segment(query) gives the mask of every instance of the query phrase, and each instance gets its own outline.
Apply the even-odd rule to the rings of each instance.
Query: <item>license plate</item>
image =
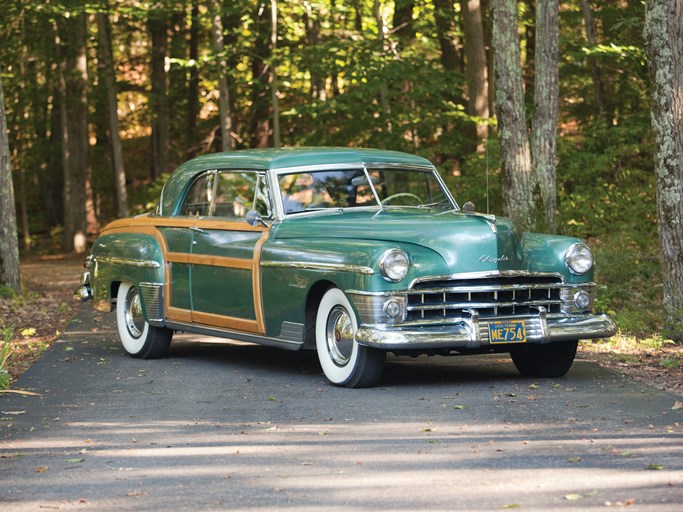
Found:
[[[495,321],[489,323],[489,339],[491,344],[500,343],[522,343],[526,342],[526,335],[525,322],[522,320],[509,320],[507,321]]]

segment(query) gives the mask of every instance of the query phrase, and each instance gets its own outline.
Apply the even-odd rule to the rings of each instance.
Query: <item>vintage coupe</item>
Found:
[[[316,349],[325,376],[335,385],[364,388],[378,383],[387,355],[509,353],[517,369],[526,376],[553,377],[564,375],[573,363],[579,339],[609,337],[617,331],[614,322],[606,315],[592,313],[596,285],[593,281],[593,258],[588,245],[574,238],[520,232],[509,219],[460,209],[429,160],[407,154],[380,150],[336,148],[297,148],[239,151],[201,156],[179,166],[165,185],[156,212],[113,222],[104,228],[92,249],[78,294],[84,301],[92,297],[97,310],[116,311],[119,334],[125,351],[135,358],[160,358],[167,352],[174,330],[266,344],[291,350]]]

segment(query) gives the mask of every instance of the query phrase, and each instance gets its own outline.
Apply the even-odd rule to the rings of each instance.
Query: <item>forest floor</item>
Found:
[[[22,262],[22,274],[25,290],[24,297],[0,297],[0,339],[4,339],[11,333],[10,349],[11,353],[6,363],[6,368],[14,379],[29,368],[52,342],[57,340],[76,311],[78,303],[73,297],[73,292],[78,285],[85,257],[72,255],[26,257]],[[640,339],[621,335],[606,341],[581,343],[578,357],[594,361],[602,366],[626,375],[634,380],[644,382],[659,389],[683,396],[683,345],[674,344],[658,338]]]

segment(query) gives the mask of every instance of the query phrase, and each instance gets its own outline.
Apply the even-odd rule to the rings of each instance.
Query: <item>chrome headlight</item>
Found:
[[[589,247],[584,242],[579,242],[570,246],[565,255],[565,263],[568,269],[572,274],[579,275],[583,275],[590,271],[593,266],[593,256]]]
[[[400,249],[396,248],[386,251],[381,257],[379,261],[379,269],[382,276],[387,280],[393,282],[401,281],[408,273],[410,262],[408,255]]]

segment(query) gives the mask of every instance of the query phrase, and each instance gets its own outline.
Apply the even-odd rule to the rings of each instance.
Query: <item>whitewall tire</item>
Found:
[[[125,352],[134,358],[151,359],[163,357],[167,352],[172,338],[173,330],[152,326],[144,319],[140,297],[138,289],[132,283],[122,282],[119,287],[116,306],[118,332]]]
[[[380,350],[359,345],[354,338],[358,328],[358,323],[350,302],[341,290],[337,288],[332,288],[325,293],[321,300],[317,311],[315,332],[317,353],[324,374],[331,383],[338,386],[357,387],[369,387],[375,385],[381,376],[384,368],[386,353]]]

